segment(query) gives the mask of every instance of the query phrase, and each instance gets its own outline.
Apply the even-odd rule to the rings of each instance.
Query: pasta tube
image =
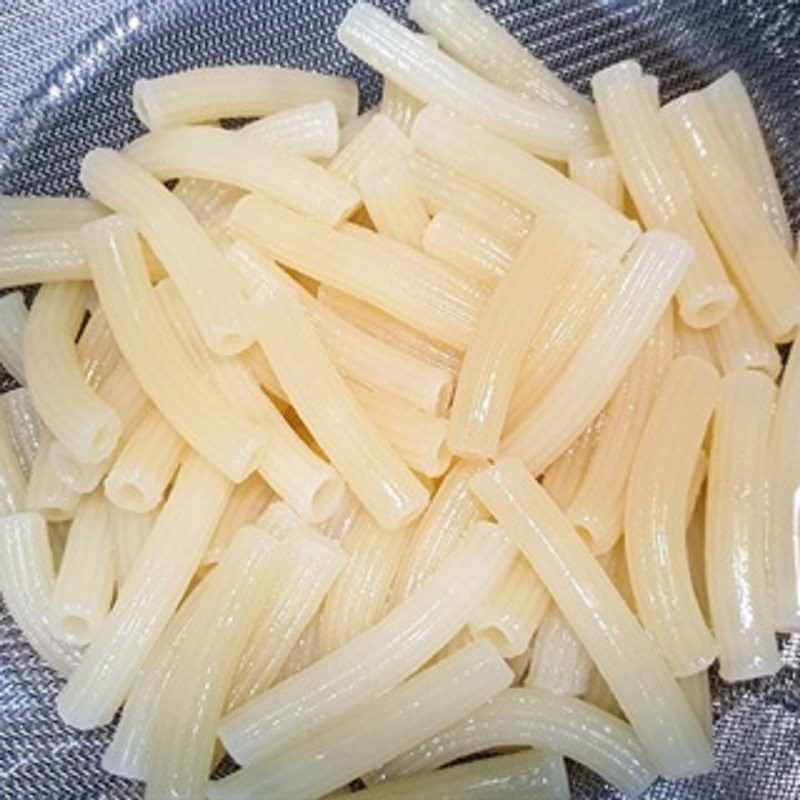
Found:
[[[339,129],[336,105],[330,100],[326,99],[285,109],[248,124],[241,130],[241,134],[267,145],[274,147],[284,152],[312,159],[322,159],[331,158],[339,150]]]
[[[251,194],[238,204],[229,219],[232,231],[291,267],[373,304],[431,336],[463,350],[471,336],[477,316],[486,299],[485,290],[417,251],[392,242],[379,234],[354,226],[346,226],[340,230],[330,229]]]
[[[415,178],[420,193],[430,213],[450,212],[464,219],[481,226],[512,246],[526,237],[530,230],[531,220],[529,214],[505,198],[483,185],[440,163],[415,152],[409,159],[409,166]]]
[[[784,342],[792,339],[800,322],[800,275],[790,255],[762,212],[759,198],[736,163],[734,158],[714,120],[711,110],[701,94],[689,93],[664,107],[662,116],[688,173],[694,196],[701,214],[734,276],[755,313],[773,341]]]
[[[660,774],[671,777],[693,775],[713,768],[713,755],[704,734],[665,663],[600,566],[562,512],[518,461],[506,460],[472,478],[471,487],[529,559],[557,605],[584,645],[619,702],[650,759]],[[631,659],[636,659],[636,670],[629,669]]]
[[[405,90],[427,103],[439,103],[540,155],[551,158],[565,160],[569,152],[577,147],[595,142],[600,135],[596,121],[581,110],[531,102],[493,84],[472,72],[444,53],[432,48],[383,12],[365,3],[358,3],[351,7],[337,31],[339,41],[361,59]]]
[[[16,291],[7,294],[0,298],[0,364],[21,385],[25,385],[24,356],[24,344],[25,330],[27,323],[28,313],[22,292]]]
[[[27,388],[18,388],[7,391],[0,396],[0,410],[3,420],[3,424],[11,436],[13,447],[24,475],[28,477],[38,450],[42,434],[41,423]]]
[[[162,281],[156,289],[156,293],[179,339],[208,381],[244,415],[259,425],[267,439],[267,448],[263,459],[258,467],[258,473],[305,518],[315,522],[324,519],[335,507],[343,489],[343,483],[331,466],[310,449],[277,410],[271,400],[265,396],[246,367],[235,359],[218,357],[209,351],[185,306],[171,281]]]
[[[374,155],[359,166],[357,176],[358,186],[364,203],[376,230],[384,235],[413,247],[420,248],[429,219],[426,209],[418,193],[412,177],[403,159],[396,155],[390,154],[381,156]]]
[[[719,328],[721,324],[714,328],[702,330],[687,325],[680,317],[677,312],[674,316],[674,354],[676,358],[682,355],[693,355],[703,358],[719,369],[719,360],[715,351],[715,345],[713,331]],[[725,320],[730,320],[742,308],[741,299]]]
[[[19,513],[26,510],[26,497],[27,487],[21,464],[14,447],[10,433],[4,421],[0,421],[0,517],[11,514]]]
[[[706,624],[693,590],[686,543],[686,532],[691,513],[689,491],[693,473],[720,390],[719,376],[711,364],[694,356],[684,356],[672,362],[653,404],[641,437],[628,484],[625,512],[625,553],[638,613],[644,627],[652,636],[675,676],[685,677],[708,668],[717,655],[716,643]]]
[[[385,690],[397,685],[425,663],[463,627],[472,611],[483,599],[511,561],[513,554],[502,533],[494,526],[483,525],[475,529],[432,578],[411,597],[397,606],[380,622],[347,644],[265,693],[257,696],[221,722],[220,736],[226,748],[237,761],[246,765],[270,756],[306,736],[329,720],[344,714]]]
[[[613,156],[596,150],[588,149],[571,153],[568,162],[568,173],[571,180],[589,191],[601,199],[612,208],[622,211],[624,204],[624,185],[621,173]]]
[[[786,365],[778,394],[770,448],[770,502],[768,551],[770,559],[770,578],[773,589],[776,613],[776,626],[778,630],[800,632],[800,533],[795,502],[800,484],[800,462],[792,433],[800,423],[800,348],[793,346]]]
[[[469,621],[469,631],[474,639],[484,638],[493,644],[506,660],[525,653],[535,632],[541,623],[549,604],[549,596],[533,570],[524,558],[517,557],[507,572],[498,582],[484,602],[474,611]]]
[[[536,474],[547,467],[591,421],[608,401],[658,320],[669,308],[669,303],[691,257],[691,250],[682,240],[670,234],[651,231],[641,237],[625,260],[626,269],[619,287],[610,304],[586,340],[553,386],[517,428],[506,434],[501,444],[500,453],[505,457],[523,457],[527,466]]]
[[[781,193],[754,108],[740,77],[735,71],[731,70],[707,86],[702,93],[711,106],[715,120],[727,143],[760,199],[762,209],[787,251],[791,254],[794,244],[793,237]]]
[[[469,713],[510,685],[513,675],[495,648],[489,642],[479,641],[414,676],[338,722],[336,726],[313,735],[284,752],[247,766],[234,775],[209,785],[209,797],[215,800],[235,797],[241,800],[265,796],[290,796],[298,800],[322,796],[371,769],[378,767],[413,744],[452,723],[464,709]],[[363,741],[369,741],[369,747],[358,746]],[[448,702],[440,702],[444,691]]]
[[[136,140],[125,148],[125,157],[162,180],[179,177],[199,178],[232,185],[267,196],[327,224],[336,224],[349,215],[359,204],[358,193],[345,181],[305,158],[275,149],[251,136],[210,126],[181,126],[148,134]]]
[[[760,323],[754,316],[744,297],[740,300],[728,316],[715,326],[708,330],[715,353],[725,374],[744,369],[757,369],[774,379],[780,374],[781,365],[780,354]]]
[[[437,39],[445,51],[483,77],[513,93],[533,101],[542,101],[557,107],[588,108],[588,101],[565,83],[542,62],[535,58],[527,47],[518,42],[497,20],[471,0],[447,0],[443,3],[432,0],[412,0],[408,9],[409,17]]]
[[[0,196],[0,234],[4,235],[19,232],[35,232],[69,228],[78,228],[82,225],[103,216],[108,211],[100,205],[91,200],[75,197],[21,196]]]
[[[206,383],[181,349],[147,279],[137,238],[130,222],[123,217],[113,217],[84,227],[85,244],[89,252],[96,286],[104,310],[125,359],[144,390],[177,432],[191,445],[234,480],[243,480],[261,462],[266,444],[264,431],[230,407],[221,394]]]
[[[234,65],[230,66],[200,68],[151,79],[140,79],[134,84],[133,109],[142,122],[149,130],[158,130],[182,124],[252,116],[260,116],[307,103],[329,100],[335,104],[339,118],[346,122],[356,117],[358,105],[358,90],[354,81],[335,76],[265,65]]]
[[[481,507],[468,488],[469,481],[476,472],[486,466],[483,461],[462,461],[456,463],[444,478],[415,528],[413,533],[405,543],[403,555],[394,580],[393,595],[393,605],[399,603],[411,596],[430,578],[458,544],[471,526],[482,518]]]
[[[377,337],[366,334],[355,325],[304,290],[298,290],[298,295],[308,316],[320,335],[335,365],[350,380],[364,387],[402,400],[430,414],[442,414],[449,405],[452,398],[453,380],[451,376],[437,367],[432,368],[419,358],[411,358],[392,344],[391,339],[382,341]],[[265,277],[282,281],[285,285],[297,288],[297,284],[251,247],[238,241],[228,252],[228,256],[245,279],[252,293]]]
[[[571,521],[582,534],[593,552],[606,553],[613,547],[623,529],[625,494],[631,469],[651,405],[671,360],[673,352],[673,313],[667,309],[631,365],[606,408],[605,417],[597,438],[596,446],[579,487],[573,498],[564,505]]]
[[[427,493],[365,415],[332,364],[311,324],[306,317],[295,292],[275,281],[269,284],[265,281],[252,300],[254,332],[296,410],[354,492],[381,524],[390,529],[401,528],[419,514],[428,502]]]
[[[53,591],[50,612],[50,624],[53,635],[69,644],[82,647],[93,641],[111,605],[114,582],[114,538],[111,530],[107,503],[99,491],[82,498],[70,528],[61,564]]]
[[[152,510],[161,503],[167,488],[177,470],[184,447],[184,442],[158,410],[151,406],[145,413],[116,459],[104,482],[106,496],[115,505],[122,509],[141,514]]]
[[[420,111],[424,104],[419,100],[391,81],[385,79],[383,86],[379,108],[379,113],[393,121],[405,134],[409,132],[416,114]]]
[[[0,288],[58,281],[83,280],[90,278],[90,271],[81,242],[79,229],[74,228],[13,233],[0,238]]]
[[[586,649],[558,608],[550,607],[544,616],[533,641],[528,672],[524,682],[525,686],[550,692],[557,695],[576,696],[584,694],[589,686],[593,663]]]
[[[341,540],[341,545],[347,556],[346,563],[325,599],[319,618],[318,646],[320,654],[329,653],[344,645],[380,621],[388,609],[391,586],[410,534],[408,530],[387,533],[363,510],[355,523]]]
[[[678,682],[694,713],[701,725],[709,741],[713,742],[714,735],[712,711],[708,671],[701,671],[681,679]]]
[[[416,118],[410,137],[421,153],[457,170],[510,200],[525,210],[537,214],[552,212],[570,216],[590,243],[621,257],[634,242],[640,231],[638,224],[627,218],[586,189],[568,179],[556,169],[496,135],[453,117],[441,107],[425,108]]]
[[[366,120],[362,128],[347,143],[343,143],[341,149],[329,163],[328,168],[332,173],[346,180],[355,186],[358,181],[358,174],[361,167],[376,155],[390,153],[406,158],[413,152],[413,147],[405,134],[392,120],[380,113],[376,113]]]
[[[284,533],[288,566],[275,585],[269,599],[268,607],[257,623],[238,664],[226,706],[228,713],[268,689],[274,684],[287,658],[308,625],[318,612],[323,600],[345,564],[345,557],[340,547],[326,540],[305,526],[301,525],[288,536]]]
[[[379,340],[390,345],[404,353],[435,367],[440,367],[454,376],[460,368],[461,356],[456,349],[428,337],[411,327],[374,306],[326,284],[321,284],[318,291],[318,299],[322,305],[332,310],[339,316]],[[444,411],[452,398],[448,397],[444,405],[432,410]],[[428,410],[428,406],[424,404],[423,409]]]
[[[37,511],[49,522],[62,522],[73,518],[81,496],[67,486],[52,466],[51,455],[55,441],[47,429],[43,429],[40,444],[32,464],[26,496],[26,510]]]
[[[384,436],[410,468],[424,476],[438,477],[444,474],[450,466],[452,456],[447,444],[448,419],[441,417],[436,417],[425,414],[403,402],[391,397],[353,385],[353,390],[356,398]]]
[[[50,624],[50,604],[55,578],[52,553],[46,522],[40,514],[32,512],[5,515],[0,520],[0,588],[6,608],[23,633],[27,641],[46,663],[63,675],[70,674],[80,660],[80,650],[54,637]]]
[[[253,475],[234,488],[229,501],[220,519],[208,548],[204,556],[204,563],[214,563],[218,562],[228,547],[233,536],[242,526],[254,523],[273,497],[273,492],[259,475]]]
[[[681,316],[686,323],[694,327],[706,328],[716,324],[730,312],[737,300],[737,292],[728,279],[719,257],[697,214],[690,189],[668,135],[662,124],[658,109],[652,102],[639,65],[632,61],[625,61],[596,73],[592,79],[593,94],[604,130],[628,190],[645,225],[649,228],[670,231],[684,237],[694,250],[694,256],[677,293]]]
[[[231,492],[231,484],[216,470],[195,453],[189,451],[182,465],[170,495],[162,509],[147,540],[110,613],[104,620],[77,669],[59,695],[57,701],[59,712],[66,723],[83,730],[108,723],[126,696],[139,670],[174,611],[194,574]]]
[[[226,695],[233,679],[239,657],[265,606],[278,568],[275,557],[280,543],[257,528],[245,527],[236,534],[230,547],[212,573],[189,626],[176,652],[174,664],[154,712],[152,742],[147,772],[146,793],[155,797],[196,797],[203,794],[213,759],[217,724],[223,712]]]
[[[465,763],[435,772],[408,776],[373,785],[362,792],[364,800],[441,800],[444,796],[450,800],[569,800],[570,790],[562,758],[547,752],[527,749],[518,753]]]
[[[513,260],[513,251],[506,243],[474,222],[447,211],[443,211],[436,214],[426,227],[422,241],[423,250],[433,257],[460,270],[476,280],[493,284],[507,273]]]
[[[506,430],[513,430],[535,405],[541,396],[555,381],[610,304],[623,270],[618,262],[597,251],[585,250],[573,266],[567,279],[562,282],[529,344],[513,393],[506,422]]]
[[[497,453],[518,371],[528,344],[565,276],[584,244],[569,221],[557,215],[544,215],[537,219],[533,230],[507,276],[499,283],[477,321],[472,342],[467,349],[459,376],[451,412],[448,440],[451,449],[455,454],[466,457],[494,457]]]
[[[73,341],[83,318],[86,298],[86,286],[80,283],[68,282],[44,285],[34,302],[25,334],[25,370],[28,384],[36,409],[51,432],[79,459],[88,463],[97,463],[109,456],[115,447],[121,431],[119,415],[86,384]]]
[[[166,270],[174,280],[210,348],[224,356],[239,352],[250,344],[244,325],[243,302],[232,272],[211,240],[185,206],[155,178],[131,160],[110,150],[98,149],[85,156],[79,177],[86,190],[115,210],[132,218]],[[97,253],[92,242],[98,238],[98,232],[120,227],[118,222],[102,220],[84,228],[83,242],[90,254],[93,276],[96,282]]]
[[[782,666],[775,638],[774,609],[768,586],[766,570],[765,509],[768,497],[768,445],[775,391],[774,385],[765,375],[744,370],[723,378],[721,398],[715,413],[708,476],[705,539],[705,563],[711,621],[719,645],[720,674],[724,681],[732,682],[775,673]]]
[[[412,774],[433,769],[440,765],[484,749],[513,746],[545,747],[585,765],[600,775],[626,796],[637,797],[658,777],[641,744],[628,724],[576,698],[561,697],[536,689],[511,688],[503,692],[469,716],[421,743],[387,765],[385,772],[387,776]]]
[[[135,513],[123,510],[109,503],[107,509],[109,520],[109,531],[113,538],[114,546],[115,580],[118,594],[130,574],[147,538],[151,532],[157,515],[153,513]]]

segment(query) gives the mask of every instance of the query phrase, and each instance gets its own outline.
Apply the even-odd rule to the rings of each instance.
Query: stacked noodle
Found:
[[[355,3],[337,31],[341,42],[386,78],[379,110],[357,116],[358,89],[347,79],[273,67],[216,67],[136,82],[133,108],[150,131],[120,152],[96,149],[84,158],[80,179],[91,198],[1,198],[0,286],[42,283],[29,312],[18,291],[0,298],[0,361],[22,386],[3,397],[0,431],[0,584],[5,602],[35,650],[67,679],[56,701],[65,723],[83,730],[121,719],[102,763],[113,773],[145,782],[148,798],[319,798],[362,778],[364,798],[568,797],[564,756],[584,763],[627,795],[637,796],[658,777],[687,778],[714,769],[707,671],[716,659],[726,682],[772,674],[780,668],[775,632],[800,630],[800,537],[793,505],[800,483],[800,368],[793,348],[779,388],[777,344],[794,340],[800,323],[800,275],[791,255],[792,235],[751,104],[735,72],[660,109],[657,82],[632,61],[614,65],[593,77],[594,105],[560,81],[470,0],[412,0],[408,13],[427,33],[415,34],[368,4]],[[223,749],[243,768],[209,784]],[[438,770],[455,759],[500,748],[521,751]],[[228,117],[257,117],[238,131],[216,126]]]

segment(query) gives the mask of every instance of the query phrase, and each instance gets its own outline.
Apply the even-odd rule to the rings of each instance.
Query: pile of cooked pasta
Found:
[[[800,358],[793,349],[783,373],[776,344],[791,342],[800,324],[800,278],[791,230],[752,104],[735,72],[660,107],[657,79],[631,60],[605,68],[592,78],[593,103],[568,87],[471,0],[412,0],[408,13],[424,32],[418,35],[365,2],[352,5],[337,31],[340,42],[385,78],[380,107],[358,115],[358,89],[350,79],[267,66],[212,67],[136,82],[132,106],[148,132],[118,152],[100,148],[85,155],[79,179],[91,199],[3,197],[0,286],[41,284],[29,312],[19,290],[0,299],[0,360],[22,386],[2,396],[0,582],[6,606],[38,654],[66,679],[56,701],[65,724],[80,730],[106,725],[123,710],[102,765],[112,773],[145,782],[149,798],[316,798],[341,790],[367,798],[568,798],[565,757],[585,764],[626,795],[637,796],[660,776],[674,780],[714,770],[708,668],[730,683],[775,673],[781,665],[775,632],[800,630],[800,532],[795,513],[800,477]],[[210,781],[225,752],[242,768]],[[237,129],[218,122],[232,118],[255,118]],[[438,769],[475,753],[488,757]]]

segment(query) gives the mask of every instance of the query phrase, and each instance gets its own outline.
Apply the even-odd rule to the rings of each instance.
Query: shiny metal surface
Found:
[[[77,194],[78,161],[91,146],[119,146],[141,130],[129,104],[133,80],[194,66],[232,62],[263,62],[320,69],[359,78],[366,107],[376,102],[379,82],[337,44],[332,32],[349,3],[338,0],[5,0],[0,3],[0,192]],[[584,91],[591,73],[621,58],[636,57],[660,77],[663,100],[702,85],[731,68],[738,69],[755,100],[778,171],[796,234],[800,220],[800,91],[797,68],[800,45],[800,0],[493,0],[484,4],[538,54]],[[0,798],[138,798],[142,788],[102,773],[99,756],[110,738],[108,729],[79,735],[60,724],[54,707],[60,681],[40,664],[5,613],[0,618]],[[728,686],[713,678],[718,771],[704,778],[654,786],[644,796],[653,800],[724,798],[748,800],[794,800],[800,793],[800,635],[782,640],[783,670],[774,678]],[[572,770],[572,786],[576,799],[619,797],[586,771]],[[377,4],[401,16],[402,0],[377,0]],[[8,389],[14,382],[4,375],[0,388]]]

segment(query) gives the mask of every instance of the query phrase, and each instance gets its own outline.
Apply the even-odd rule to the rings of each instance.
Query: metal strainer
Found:
[[[119,146],[142,131],[129,103],[134,79],[209,64],[259,62],[301,67],[353,76],[361,83],[364,106],[373,105],[379,94],[379,80],[338,45],[333,33],[349,2],[327,0],[0,0],[0,193],[77,194],[79,160],[92,146]],[[591,73],[620,59],[634,57],[661,78],[662,100],[702,86],[729,68],[738,69],[755,100],[796,232],[800,222],[800,0],[495,0],[482,4],[561,75],[585,91]],[[0,799],[140,798],[141,786],[106,775],[100,768],[100,757],[111,736],[108,728],[78,735],[61,724],[54,705],[61,681],[38,660],[4,610],[0,612]],[[796,800],[800,797],[800,635],[782,640],[784,669],[774,678],[727,686],[713,678],[717,768],[713,775],[670,784],[658,783],[644,796],[655,799]],[[576,799],[619,797],[588,772],[574,769],[571,778]],[[404,0],[372,0],[400,18],[403,14]],[[2,391],[14,385],[12,379],[2,375]]]

